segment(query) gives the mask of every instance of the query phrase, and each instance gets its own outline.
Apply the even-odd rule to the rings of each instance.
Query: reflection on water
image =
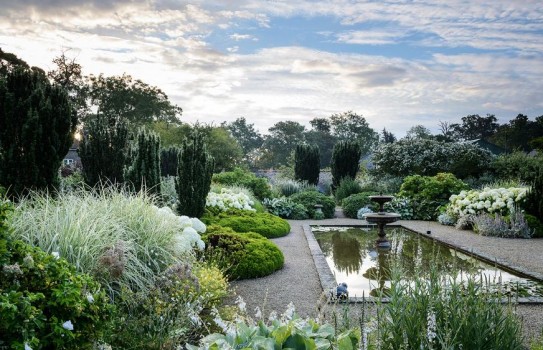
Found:
[[[504,290],[522,297],[527,296],[543,296],[543,283],[516,276],[510,273],[414,233],[401,228],[387,229],[387,235],[392,247],[388,250],[377,249],[374,244],[378,237],[378,231],[359,228],[314,226],[312,230],[331,269],[335,276],[338,283],[344,282],[348,283],[350,296],[360,296],[364,295],[378,296],[381,291],[386,292],[390,285],[390,269],[391,261],[397,261],[402,268],[405,280],[409,280],[418,275],[423,275],[429,271],[431,266],[437,268],[440,273],[451,276],[459,276],[457,279],[473,276],[477,278],[483,277],[488,281],[499,283]]]

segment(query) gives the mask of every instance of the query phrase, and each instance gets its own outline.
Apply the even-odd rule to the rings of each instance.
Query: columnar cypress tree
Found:
[[[27,193],[29,189],[52,189],[59,185],[58,172],[62,160],[72,143],[77,121],[77,117],[70,103],[66,92],[59,86],[50,84],[40,71],[17,68],[0,77],[0,184],[8,189],[8,193],[13,197]]]
[[[146,131],[145,129],[140,129],[137,136],[137,143],[134,150],[131,165],[125,169],[125,181],[130,181],[136,191],[140,191],[143,187],[153,193],[160,195],[161,172],[160,171],[160,137],[155,133]]]
[[[337,187],[342,179],[346,177],[355,178],[359,167],[359,162],[361,155],[361,150],[357,141],[340,141],[334,145],[331,163],[331,170],[333,178],[333,182],[332,187],[334,191]]]
[[[180,151],[179,147],[171,146],[170,147],[161,149],[160,157],[161,175],[164,176],[176,176],[177,174],[178,162],[178,158]]]
[[[189,137],[184,140],[178,160],[178,177],[176,181],[176,190],[179,202],[177,210],[180,214],[192,217],[201,217],[204,213],[207,194],[210,190],[211,180],[213,174],[214,164],[214,159],[207,151],[203,136],[201,133],[195,130]]]
[[[540,167],[532,180],[531,187],[526,196],[526,200],[524,206],[526,208],[526,212],[536,217],[543,222],[543,167]]]
[[[128,156],[128,148],[129,134],[127,124],[122,121],[118,121],[111,124],[104,118],[95,117],[85,125],[84,136],[79,148],[79,154],[83,168],[83,175],[86,183],[91,186],[94,186],[101,181],[116,183],[122,183],[124,180],[124,168],[127,162]]]
[[[310,184],[316,185],[318,184],[320,169],[320,152],[318,146],[301,143],[296,145],[294,157],[295,166],[294,171],[296,180],[305,181]]]

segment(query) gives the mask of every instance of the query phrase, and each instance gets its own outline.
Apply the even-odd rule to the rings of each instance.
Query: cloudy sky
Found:
[[[503,124],[522,112],[532,118],[543,114],[543,3],[539,0],[449,0],[445,1],[419,0],[350,1],[268,0],[193,1],[163,0],[0,0],[0,48],[46,70],[54,68],[51,60],[65,50],[83,66],[84,74],[120,75],[125,72],[165,91],[172,101],[184,109],[182,120],[220,123],[242,116],[263,132],[280,120],[295,120],[307,126],[310,119],[351,110],[364,116],[375,130],[385,127],[400,137],[413,125],[422,124],[437,133],[439,121],[459,122],[461,117],[471,114],[495,114]]]

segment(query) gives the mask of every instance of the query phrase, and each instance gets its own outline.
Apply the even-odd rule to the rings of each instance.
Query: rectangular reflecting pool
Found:
[[[391,244],[391,248],[386,250],[375,248],[375,242],[378,237],[377,229],[373,229],[357,227],[342,227],[310,226],[315,238],[335,278],[338,283],[347,282],[350,297],[379,296],[382,290],[385,294],[390,285],[390,275],[391,261],[398,262],[404,273],[404,279],[409,280],[415,276],[429,272],[431,267],[437,268],[440,274],[462,280],[470,276],[487,281],[491,288],[499,288],[514,297],[543,297],[543,282],[517,275],[471,256],[433,240],[400,227],[386,229],[387,237]]]

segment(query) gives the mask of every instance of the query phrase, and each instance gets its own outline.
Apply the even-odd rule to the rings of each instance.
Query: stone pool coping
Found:
[[[395,224],[390,224],[386,227],[402,227],[422,236],[437,241],[450,247],[456,249],[465,254],[474,256],[491,264],[494,264],[501,268],[523,276],[543,281],[543,273],[529,269],[525,266],[513,263],[509,259],[505,259],[501,256],[492,253],[494,249],[503,249],[502,245],[507,245],[519,239],[498,239],[502,242],[497,245],[494,237],[483,237],[472,232],[457,230],[451,227],[441,225],[437,223],[430,222],[410,221],[401,221]],[[311,226],[343,227],[347,226],[360,227],[376,226],[364,221],[357,220],[356,222],[351,224],[347,223],[343,224],[322,222],[313,222],[301,225],[308,244],[317,272],[323,291],[329,291],[337,286],[337,282],[324,256],[320,247],[311,230]],[[513,300],[520,304],[543,304],[543,297],[520,297]],[[369,296],[367,297],[349,297],[348,303],[372,302],[376,302],[380,299]],[[486,242],[487,247],[486,251],[482,251],[480,244],[481,237]],[[453,239],[458,232],[461,244],[454,240],[446,239],[451,234]],[[383,298],[379,300],[384,303],[388,302],[388,298]],[[543,240],[535,239],[542,247]],[[539,256],[543,255],[543,250],[539,250]],[[466,236],[466,233],[472,235],[473,237]],[[508,302],[508,299],[504,299],[503,302]],[[426,233],[431,231],[431,235]],[[521,240],[525,242],[530,240]]]

